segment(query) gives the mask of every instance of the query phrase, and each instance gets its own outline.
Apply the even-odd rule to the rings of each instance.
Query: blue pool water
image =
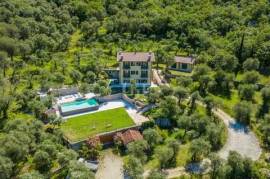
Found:
[[[99,105],[98,104],[98,103],[95,99],[91,98],[91,99],[80,100],[67,103],[62,104],[60,105],[62,113],[63,112],[65,112],[77,110],[89,108],[95,106]]]

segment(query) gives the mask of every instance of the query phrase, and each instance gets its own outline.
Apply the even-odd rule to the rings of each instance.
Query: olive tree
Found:
[[[46,177],[41,174],[37,171],[31,171],[31,172],[23,174],[19,176],[19,179],[45,179]]]
[[[8,158],[6,157],[0,156],[0,178],[5,179],[11,178],[11,177],[13,173],[13,169],[14,165],[12,161]]]
[[[52,163],[52,159],[51,161],[50,156],[47,152],[41,150],[37,151],[34,155],[33,160],[34,165],[35,164],[36,169],[40,171],[41,173],[49,171],[50,167],[51,169]]]
[[[254,85],[248,84],[243,84],[245,85],[241,85],[238,87],[239,93],[240,98],[244,100],[251,101],[253,98],[255,93],[255,89],[256,89]]]
[[[174,90],[174,97],[175,95],[178,99],[178,105],[180,105],[181,101],[187,97],[188,93],[187,89],[186,89],[182,87],[176,87]]]
[[[197,139],[196,139],[191,142],[190,151],[191,153],[191,157],[193,161],[199,161],[203,159],[203,157],[207,156],[209,154],[211,147],[210,143],[207,141],[203,139],[199,139],[201,138]]]
[[[92,172],[82,163],[75,160],[72,161],[71,160],[68,166],[68,175],[67,173],[68,178],[73,179],[83,178],[84,179],[94,179],[95,177],[93,173],[94,172]]]
[[[144,140],[139,140],[141,141],[136,141],[128,144],[127,149],[128,149],[128,153],[138,158],[142,163],[146,162],[147,158],[146,151],[147,151],[149,147],[146,141]]]
[[[147,178],[148,179],[165,179],[166,177],[166,175],[160,171],[156,170],[152,170]]]
[[[144,132],[143,130],[143,136],[144,138],[152,149],[153,149],[153,147],[161,142],[162,142],[162,138],[158,132],[157,131],[157,130],[150,128],[148,130],[147,128]]]
[[[158,147],[155,151],[155,158],[157,158],[159,162],[160,168],[164,168],[170,165],[174,156],[174,152],[173,149],[166,146],[162,146],[164,147]]]
[[[258,59],[256,58],[248,58],[248,59],[244,61],[243,65],[243,69],[246,71],[257,70],[259,69],[260,63]]]
[[[0,51],[0,62],[1,68],[3,72],[3,76],[6,77],[6,71],[8,67],[10,62],[9,62],[7,54],[5,51]]]
[[[251,112],[251,107],[250,103],[246,102],[247,101],[243,101],[241,102],[240,102],[233,107],[235,108],[233,108],[236,120],[240,121],[241,122],[246,124],[250,124]]]
[[[134,156],[129,156],[125,161],[124,166],[124,170],[128,175],[129,176],[133,179],[143,179],[143,168],[142,164],[140,160]]]

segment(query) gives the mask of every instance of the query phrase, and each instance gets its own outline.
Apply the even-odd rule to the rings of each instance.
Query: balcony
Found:
[[[148,74],[141,74],[141,78],[148,78]]]
[[[141,78],[148,78],[148,71],[144,70],[145,71],[141,71]]]
[[[130,69],[130,65],[123,65],[123,69]]]
[[[148,65],[143,65],[142,64],[141,69],[148,69]]]

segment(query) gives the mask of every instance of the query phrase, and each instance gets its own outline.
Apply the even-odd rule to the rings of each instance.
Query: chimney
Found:
[[[148,52],[148,61],[150,61],[152,56],[152,52]]]
[[[123,59],[123,55],[121,51],[118,53],[119,62],[120,61],[124,60]]]

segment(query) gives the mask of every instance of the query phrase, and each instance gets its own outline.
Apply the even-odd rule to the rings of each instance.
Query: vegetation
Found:
[[[155,67],[162,70],[166,76],[178,76],[169,80],[175,88],[165,87],[149,90],[146,101],[158,106],[147,114],[160,125],[151,127],[144,134],[148,146],[145,152],[146,159],[131,158],[125,166],[127,173],[134,178],[141,178],[143,170],[140,164],[146,165],[152,161],[157,161],[160,168],[171,167],[185,162],[176,160],[181,154],[181,146],[184,147],[184,153],[189,153],[184,158],[199,160],[220,148],[224,142],[224,125],[211,114],[211,109],[218,106],[241,122],[245,123],[254,129],[260,140],[265,152],[269,154],[270,138],[269,108],[270,98],[269,81],[270,61],[270,44],[269,40],[270,28],[270,6],[267,0],[250,1],[246,0],[230,1],[191,0],[187,1],[145,0],[113,0],[99,1],[77,0],[1,0],[0,6],[0,142],[3,146],[0,151],[0,178],[47,178],[51,177],[66,178],[93,178],[93,174],[86,169],[82,164],[75,161],[77,157],[64,147],[58,127],[62,120],[53,116],[44,115],[46,111],[52,107],[53,95],[42,101],[37,92],[69,85],[78,86],[82,93],[93,92],[103,96],[111,93],[109,86],[108,75],[104,72],[105,68],[116,66],[115,54],[119,51],[154,51],[156,58]],[[63,124],[61,128],[72,141],[102,132],[133,125],[127,114],[119,111],[110,113],[110,124],[106,124],[107,117],[103,114],[89,115],[89,120],[74,118]],[[263,158],[257,166],[247,159],[243,159],[233,152],[229,158],[228,162],[219,166],[219,159],[213,157],[216,171],[210,174],[212,178],[264,178],[262,170],[270,168]],[[175,55],[196,56],[196,67],[191,74],[173,72],[168,69]],[[170,137],[180,143],[180,150],[176,152],[175,142],[169,142]],[[206,111],[202,110],[198,105],[198,100],[206,103]],[[136,97],[136,87],[133,83],[130,93]],[[55,177],[53,171],[62,167],[60,174]],[[161,137],[161,140],[151,141],[153,136]],[[159,171],[154,171],[157,177],[162,178]],[[204,146],[205,151],[201,151],[197,145]],[[164,158],[166,151],[171,154]],[[124,123],[118,119],[127,119]],[[97,121],[94,125],[88,122]],[[175,132],[174,128],[182,132]]]
[[[36,178],[45,178],[54,175],[54,171],[59,170],[60,174],[64,176],[71,170],[72,166],[76,168],[78,164],[76,160],[78,155],[74,151],[70,150],[63,146],[63,142],[61,132],[57,129],[50,130],[50,132],[47,132],[45,127],[40,121],[34,120],[9,120],[3,129],[6,135],[1,138],[0,142],[3,147],[1,149],[0,165],[1,171],[1,178],[11,178],[19,175],[23,178],[33,177]],[[87,170],[87,175],[92,173]]]

